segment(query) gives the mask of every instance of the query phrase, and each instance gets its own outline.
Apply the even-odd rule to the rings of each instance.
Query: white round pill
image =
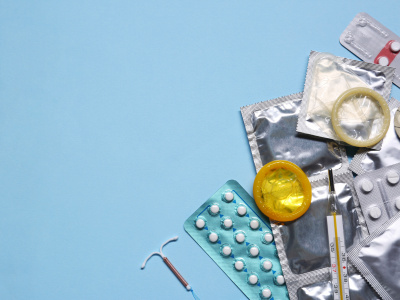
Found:
[[[224,197],[227,202],[231,202],[234,198],[234,194],[231,192],[226,192],[224,195]]]
[[[254,220],[251,221],[250,224],[251,229],[255,230],[259,228],[259,221],[254,219]]]
[[[272,293],[268,288],[264,288],[262,291],[262,295],[264,298],[268,298],[271,297]]]
[[[264,236],[264,241],[268,243],[271,243],[273,239],[273,235],[270,233],[266,233]]]
[[[233,224],[232,219],[228,218],[226,218],[223,222],[225,228],[231,228]]]
[[[383,56],[378,59],[378,63],[383,66],[388,66],[389,64],[389,59],[387,57]]]
[[[255,275],[253,274],[248,277],[248,282],[253,285],[257,284],[258,280],[258,277]]]
[[[366,179],[365,179],[363,180],[362,180],[361,184],[361,188],[364,193],[368,193],[372,191],[373,189],[373,184],[370,180]]]
[[[231,255],[232,249],[231,251],[231,247],[227,246],[224,246],[222,250],[223,254],[226,256],[227,256]]]
[[[262,265],[265,270],[268,271],[272,269],[272,262],[268,260],[266,260],[262,263],[264,264]]]
[[[217,242],[218,240],[218,235],[215,233],[213,232],[209,234],[209,241],[213,243]]]
[[[213,214],[218,214],[220,209],[219,210],[219,206],[215,204],[213,205],[211,205],[210,210]]]
[[[258,256],[259,252],[259,249],[257,247],[253,246],[254,247],[251,247],[249,251],[251,256],[254,257]]]
[[[247,211],[246,207],[241,205],[241,207],[240,205],[237,209],[237,212],[239,216],[244,216],[247,212]]]
[[[399,52],[400,50],[400,42],[395,41],[395,42],[392,43],[390,47],[390,50],[395,53]]]
[[[396,171],[392,170],[390,170],[386,175],[387,180],[390,184],[394,185],[398,183],[400,179],[399,175]]]
[[[369,209],[369,214],[371,218],[376,219],[380,218],[381,214],[381,209],[379,207],[375,206]]]
[[[245,235],[243,233],[240,233],[236,234],[235,238],[238,243],[243,243],[245,239]]]
[[[241,261],[239,260],[235,262],[234,266],[236,270],[241,271],[244,267],[244,263]]]
[[[283,275],[278,275],[276,278],[276,283],[279,285],[283,285],[285,282]]]
[[[199,229],[203,229],[205,226],[205,221],[202,219],[197,219],[195,223],[196,227]]]
[[[395,205],[398,210],[400,210],[400,197],[398,197],[395,201]]]

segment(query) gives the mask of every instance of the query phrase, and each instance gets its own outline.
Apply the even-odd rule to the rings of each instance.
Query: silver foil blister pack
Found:
[[[400,163],[400,138],[396,133],[396,129],[394,124],[394,120],[396,112],[400,106],[400,102],[392,97],[389,103],[389,107],[391,112],[391,121],[389,129],[385,137],[382,142],[382,148],[378,151],[365,148],[360,148],[354,157],[350,164],[350,169],[355,173],[359,175],[367,172],[372,171],[398,163]]]
[[[399,259],[400,255],[400,212],[381,226],[368,237],[350,251],[348,258],[361,273],[362,275],[380,296],[385,300],[394,300],[399,299],[400,291],[400,263]]]
[[[298,165],[308,176],[317,178],[325,176],[323,173],[329,169],[333,169],[337,172],[345,172],[348,167],[348,161],[344,147],[340,146],[336,143],[332,141],[324,141],[307,136],[303,136],[296,131],[296,126],[302,100],[302,93],[299,93],[242,107],[241,111],[252,155],[257,172],[267,163],[274,160],[288,160]]]
[[[370,172],[365,173],[355,178],[354,183],[355,187],[360,203],[361,208],[364,215],[369,232],[372,233],[384,223],[400,212],[400,163]]]
[[[340,38],[340,43],[347,49],[364,61],[372,63],[387,65],[396,68],[394,76],[394,83],[398,86],[400,86],[400,75],[399,71],[400,67],[400,37],[387,28],[369,15],[365,13],[359,13],[350,23],[341,35]]]
[[[304,215],[295,221],[284,223],[271,223],[279,257],[289,294],[290,300],[317,299],[333,299],[332,287],[330,281],[330,262],[327,223],[326,218],[328,211],[328,201],[329,185],[327,177],[312,182],[312,199],[310,207]],[[342,213],[346,247],[347,252],[369,234],[368,232],[353,185],[353,177],[350,172],[334,175],[335,187],[338,198],[338,204]],[[379,299],[367,284],[349,264],[349,278],[351,299]]]
[[[338,57],[328,53],[323,53],[312,51],[310,55],[309,60],[301,107],[297,125],[297,131],[301,133],[321,138],[335,140],[344,144],[335,133],[331,120],[331,116],[333,105],[341,94],[349,89],[358,87],[369,88],[379,93],[388,101],[391,90],[394,73],[394,69],[390,67],[384,66]],[[371,148],[380,150],[381,142]]]

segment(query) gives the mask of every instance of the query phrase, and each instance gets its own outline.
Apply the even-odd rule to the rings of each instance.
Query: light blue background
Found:
[[[193,287],[201,299],[245,299],[244,295],[184,231],[183,222],[228,179],[236,179],[250,193],[255,172],[239,110],[241,106],[298,92],[303,88],[309,50],[327,51],[340,56],[356,58],[339,44],[339,36],[358,12],[365,11],[399,34],[400,1],[314,1],[142,1],[0,1],[0,299],[192,299],[158,257],[152,258],[144,271],[139,267],[147,255],[172,236],[179,235],[179,241],[168,245],[164,252]],[[400,98],[399,88],[393,86],[392,96]]]

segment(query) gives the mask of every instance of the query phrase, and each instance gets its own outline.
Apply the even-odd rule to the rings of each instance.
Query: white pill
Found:
[[[272,262],[268,260],[265,260],[263,263],[263,268],[267,271],[271,270],[272,268]]]
[[[218,214],[220,209],[219,210],[219,206],[215,204],[210,207],[210,211],[214,214]]]
[[[236,270],[241,271],[244,267],[244,263],[241,261],[239,260],[235,262],[234,266]]]
[[[248,277],[248,282],[253,285],[257,284],[258,280],[258,277],[255,275],[253,274]]]
[[[250,225],[251,229],[255,230],[259,228],[259,221],[257,220],[252,220],[250,223]]]
[[[381,209],[379,207],[375,206],[369,209],[369,214],[371,218],[376,219],[380,218],[381,214]]]
[[[222,250],[223,254],[226,256],[227,256],[231,255],[232,249],[231,251],[231,247],[227,246],[224,246]]]
[[[373,189],[373,184],[370,180],[366,179],[365,179],[363,180],[362,180],[361,184],[361,188],[364,193],[368,193],[372,191]]]
[[[270,233],[266,233],[264,236],[264,238],[265,242],[269,243],[272,242],[273,238],[273,235]]]
[[[236,234],[235,238],[238,243],[243,243],[245,239],[245,235],[243,233],[240,233]]]
[[[392,43],[390,47],[390,49],[391,51],[396,53],[400,51],[400,43],[396,41]]]
[[[264,288],[262,291],[262,295],[264,298],[268,298],[271,297],[272,293],[268,288]]]
[[[389,64],[389,59],[387,57],[383,56],[384,57],[380,57],[378,61],[379,64],[383,66],[388,66]]]
[[[209,238],[210,242],[214,243],[218,241],[218,235],[215,233],[213,232],[209,234]]]
[[[387,180],[390,184],[394,185],[398,183],[400,179],[399,175],[396,171],[392,170],[390,170],[386,175]]]
[[[231,192],[226,192],[224,195],[224,197],[227,202],[231,202],[234,198],[234,194]]]
[[[205,221],[202,219],[197,219],[195,224],[198,229],[203,229],[205,226]]]
[[[253,246],[254,247],[251,247],[249,251],[251,256],[254,257],[258,256],[259,252],[259,249],[257,247]]]
[[[239,216],[244,216],[247,212],[247,210],[245,206],[240,206],[237,208],[237,212]]]
[[[395,205],[398,210],[400,210],[400,197],[398,197],[395,201]]]
[[[285,282],[283,275],[278,275],[276,278],[276,283],[279,285],[283,285]]]
[[[227,228],[231,228],[233,224],[232,219],[228,218],[224,220],[223,223],[226,229]]]

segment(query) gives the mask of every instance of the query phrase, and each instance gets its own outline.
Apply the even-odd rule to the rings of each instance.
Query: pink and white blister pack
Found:
[[[393,83],[400,87],[400,37],[387,28],[379,22],[366,13],[358,13],[340,36],[340,43],[347,49],[364,61],[377,64],[384,66],[390,66],[396,68]]]

